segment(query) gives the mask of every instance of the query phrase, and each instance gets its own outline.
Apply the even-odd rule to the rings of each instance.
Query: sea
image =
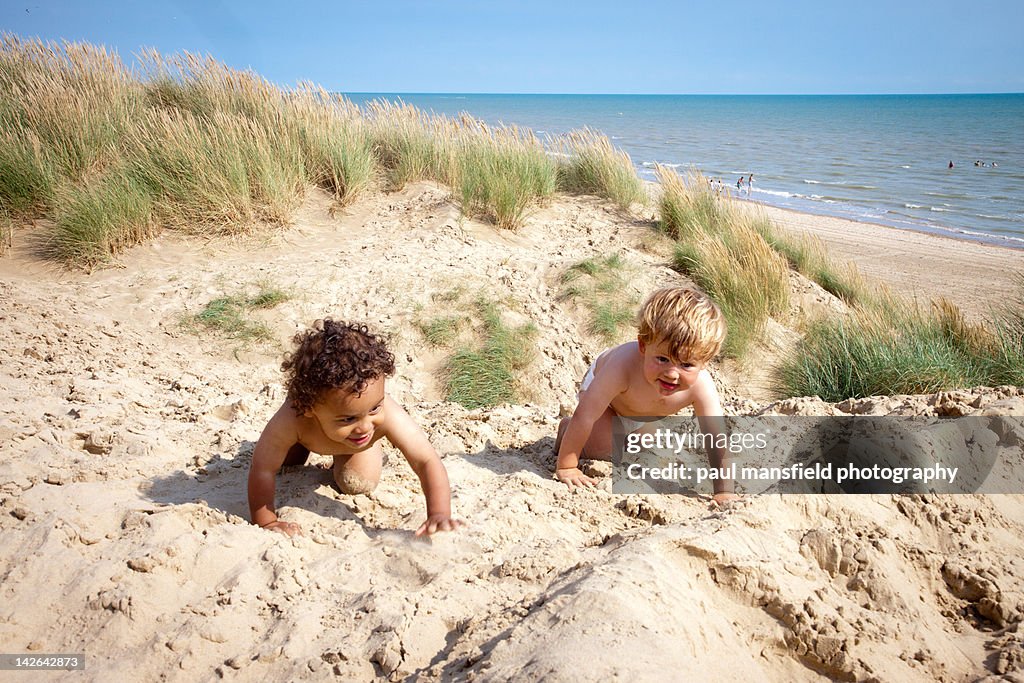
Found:
[[[407,102],[424,111],[448,115],[465,113],[493,125],[515,125],[531,129],[542,138],[586,127],[605,133],[617,147],[628,153],[642,178],[653,180],[655,163],[669,166],[684,174],[692,168],[732,189],[734,197],[780,207],[1024,249],[1024,94],[762,96],[346,93],[346,97],[361,106],[374,99]],[[737,189],[737,179],[753,174],[753,184]]]

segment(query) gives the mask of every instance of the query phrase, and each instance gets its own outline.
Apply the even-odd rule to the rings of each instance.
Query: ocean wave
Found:
[[[951,212],[951,208],[939,207],[929,207],[929,210],[935,212]]]
[[[954,229],[947,229],[952,232],[982,239],[989,242],[995,241],[996,242],[1004,241],[1014,243],[1013,246],[1024,245],[1024,238],[1008,235],[1000,232],[996,234],[962,229]]]
[[[837,181],[834,185],[843,187],[845,189],[872,190],[876,190],[879,188],[875,186],[866,185],[862,185],[853,183],[849,183],[842,181]]]
[[[955,194],[941,193],[927,191],[923,193],[928,196],[935,197],[943,199],[967,199],[971,198],[967,195],[961,194]]]
[[[816,184],[821,184],[821,181],[807,179],[803,179],[803,183],[807,184],[818,185]]]
[[[759,193],[766,194],[771,196],[775,196],[787,198],[791,198],[798,197],[798,195],[783,191],[778,191],[756,188],[752,191]]]
[[[918,209],[925,208],[923,207],[925,206],[916,204],[908,203],[904,203],[903,206],[904,208],[913,209]]]

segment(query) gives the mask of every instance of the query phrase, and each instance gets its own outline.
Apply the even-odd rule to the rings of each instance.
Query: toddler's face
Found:
[[[657,389],[660,395],[667,396],[690,388],[696,381],[700,372],[704,369],[706,364],[702,362],[678,360],[670,355],[668,343],[663,341],[655,344],[645,344],[639,341],[639,347],[643,357],[643,372],[645,380]]]
[[[374,432],[383,420],[382,411],[385,394],[385,382],[382,376],[367,383],[362,393],[358,394],[342,389],[333,389],[325,393],[320,399],[305,415],[316,419],[325,435],[329,438],[355,449],[366,447],[373,442]]]

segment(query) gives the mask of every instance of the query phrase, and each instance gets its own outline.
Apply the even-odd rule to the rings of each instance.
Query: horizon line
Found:
[[[657,93],[605,93],[583,92],[526,92],[462,91],[411,91],[391,90],[369,91],[339,90],[333,92],[350,95],[467,95],[564,96],[602,96],[675,97],[800,97],[884,97],[891,96],[914,97],[953,96],[987,96],[1024,95],[1024,91],[972,92],[891,92],[863,93]]]

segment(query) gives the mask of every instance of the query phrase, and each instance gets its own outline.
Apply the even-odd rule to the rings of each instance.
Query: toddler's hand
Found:
[[[414,535],[418,537],[424,535],[431,535],[438,531],[453,531],[464,525],[465,523],[448,515],[430,515],[427,519],[418,529]]]
[[[262,527],[261,528],[278,532],[286,535],[290,537],[304,535],[301,528],[298,524],[284,521],[279,519]]]
[[[595,480],[583,474],[581,470],[577,467],[565,468],[556,469],[555,474],[557,479],[567,485],[571,491],[576,486],[586,486],[593,487],[597,484]]]
[[[727,510],[736,507],[739,502],[743,500],[741,496],[733,492],[722,492],[714,494],[710,506],[713,509]]]

